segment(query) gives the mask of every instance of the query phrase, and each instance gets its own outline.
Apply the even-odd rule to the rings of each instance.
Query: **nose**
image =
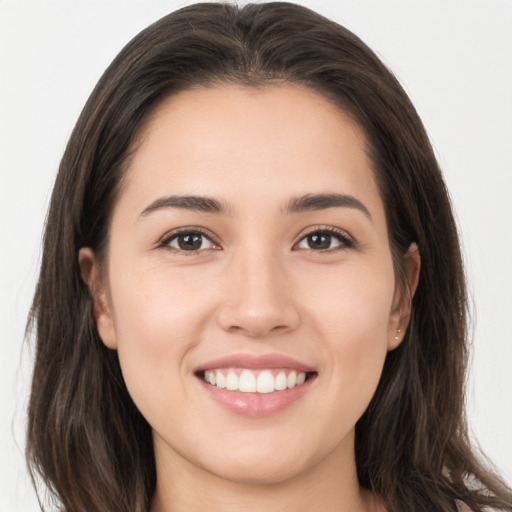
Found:
[[[221,328],[228,332],[237,333],[250,338],[264,338],[270,335],[288,332],[296,328],[300,322],[299,312],[293,298],[293,285],[281,263],[270,255],[248,251],[248,253],[238,255],[227,272],[227,285],[225,290],[224,299],[218,311],[217,319]]]

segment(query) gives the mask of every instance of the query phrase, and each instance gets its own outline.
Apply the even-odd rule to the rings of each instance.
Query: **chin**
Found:
[[[244,484],[257,486],[260,485],[279,485],[291,480],[298,475],[304,472],[305,468],[289,465],[278,460],[276,461],[269,461],[265,463],[256,465],[250,465],[240,464],[239,461],[220,468],[216,467],[213,471],[209,471],[214,475],[224,480],[239,484]]]
[[[231,451],[227,450],[223,451],[223,456],[209,457],[200,465],[210,473],[222,479],[236,483],[255,485],[278,485],[292,480],[299,475],[304,475],[324,457],[317,453],[313,456],[308,457],[304,447],[290,447],[286,451],[282,442],[278,448],[274,445],[263,448],[256,443],[249,449]]]

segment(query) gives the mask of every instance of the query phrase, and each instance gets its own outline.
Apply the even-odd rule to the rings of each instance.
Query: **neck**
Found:
[[[385,510],[376,497],[369,492],[361,489],[358,484],[352,438],[352,443],[344,443],[324,459],[297,475],[284,481],[250,483],[227,480],[194,465],[174,452],[161,456],[156,455],[157,471],[157,486],[152,505],[151,512],[190,512],[207,510],[214,512],[229,510],[244,510],[244,512],[260,512],[265,509],[280,512],[311,510],[321,510],[325,512],[381,512]]]

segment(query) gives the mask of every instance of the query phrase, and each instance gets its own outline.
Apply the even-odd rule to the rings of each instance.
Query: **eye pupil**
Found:
[[[309,247],[313,249],[329,249],[331,244],[331,236],[326,234],[316,233],[308,235],[307,240]]]
[[[197,233],[188,233],[183,235],[179,235],[177,238],[178,245],[180,249],[187,251],[197,250],[201,248],[202,242],[202,235]]]

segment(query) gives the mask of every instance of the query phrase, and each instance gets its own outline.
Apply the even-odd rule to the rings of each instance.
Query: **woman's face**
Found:
[[[81,264],[96,299],[95,313],[100,334],[106,346],[117,349],[125,381],[132,398],[153,429],[158,468],[191,468],[235,481],[254,482],[280,482],[336,460],[353,464],[354,427],[374,394],[387,352],[399,343],[410,310],[395,282],[383,205],[365,149],[363,134],[332,105],[312,90],[287,85],[252,89],[229,85],[185,91],[165,101],[142,132],[113,213],[105,273],[100,274],[90,249],[81,250]]]

